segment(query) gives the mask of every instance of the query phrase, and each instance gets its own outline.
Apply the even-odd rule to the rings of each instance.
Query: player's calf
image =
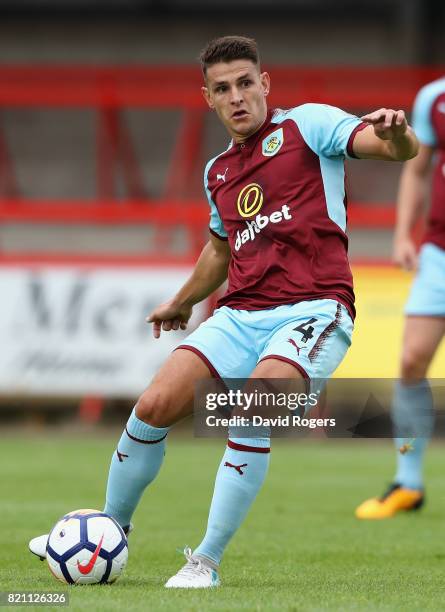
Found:
[[[207,367],[194,353],[184,350],[177,350],[170,357],[158,373],[149,387],[140,397],[135,408],[128,421],[112,458],[107,487],[105,512],[113,517],[122,526],[128,524],[145,489],[156,477],[161,467],[165,453],[165,445],[169,427],[183,417],[191,413],[195,381],[201,378],[210,377],[210,373]]]
[[[164,459],[166,440],[169,428],[154,427],[140,419],[133,410],[111,459],[106,495],[106,502],[104,511],[115,519],[121,526],[128,525],[146,487],[156,478]]]
[[[404,350],[402,355],[401,366],[401,378],[407,385],[411,382],[416,382],[425,378],[431,359],[430,355],[425,354],[420,351],[412,347]]]

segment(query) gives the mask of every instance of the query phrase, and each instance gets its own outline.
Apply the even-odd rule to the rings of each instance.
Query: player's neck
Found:
[[[241,144],[247,141],[247,140],[261,129],[267,120],[269,112],[266,108],[266,112],[260,123],[253,129],[249,133],[245,134],[230,134],[235,144]]]

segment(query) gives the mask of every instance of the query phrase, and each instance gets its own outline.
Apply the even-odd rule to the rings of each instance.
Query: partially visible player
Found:
[[[405,310],[406,315],[400,367],[400,380],[396,387],[393,400],[393,419],[396,431],[401,432],[401,437],[394,438],[397,451],[397,470],[392,483],[382,497],[367,500],[356,509],[356,516],[361,519],[380,519],[392,517],[398,512],[419,509],[424,502],[423,465],[424,454],[433,429],[433,408],[431,392],[426,377],[428,369],[445,332],[445,77],[424,86],[416,97],[413,113],[413,126],[420,142],[419,155],[405,164],[401,178],[398,196],[397,215],[394,243],[394,261],[406,270],[418,269]],[[427,228],[418,259],[412,236],[412,230],[423,209],[429,185],[430,171],[434,159],[434,168],[430,209]],[[410,430],[409,440],[403,435],[405,430]]]
[[[210,237],[189,280],[171,301],[156,308],[150,315],[155,338],[163,331],[186,327],[194,305],[212,293],[228,276],[228,288],[213,315],[188,337],[170,357],[138,401],[119,442],[110,467],[105,510],[127,530],[134,511],[145,488],[154,480],[162,464],[169,427],[192,412],[195,382],[213,376],[228,378],[287,378],[299,381],[329,377],[343,358],[351,342],[354,312],[354,296],[347,254],[344,160],[348,156],[386,160],[405,160],[417,154],[417,141],[401,110],[380,109],[360,119],[332,106],[310,103],[286,110],[267,108],[271,77],[261,70],[255,41],[242,37],[225,37],[210,42],[201,56],[204,84],[202,90],[207,104],[216,113],[232,139],[227,149],[208,163],[204,175],[204,185],[210,208]],[[232,429],[217,475],[206,532],[195,551],[185,550],[187,564],[165,584],[170,588],[205,588],[219,585],[218,569],[225,549],[246,516],[267,474],[270,454],[270,438],[265,431],[248,438],[238,438]],[[32,551],[44,557],[47,537],[41,536],[30,543]]]

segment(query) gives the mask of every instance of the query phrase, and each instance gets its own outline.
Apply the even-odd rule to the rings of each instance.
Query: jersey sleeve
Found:
[[[210,190],[208,186],[208,174],[211,167],[215,159],[212,159],[206,166],[204,174],[204,187],[207,198],[210,208],[210,214],[209,229],[211,233],[215,235],[219,238],[223,240],[227,240],[227,234],[217,208],[211,196]]]
[[[436,137],[431,120],[432,107],[437,96],[438,95],[435,87],[430,84],[422,88],[418,93],[415,100],[413,110],[413,128],[420,142],[425,145],[430,146],[434,146],[438,143]]]
[[[307,144],[317,155],[325,157],[337,157],[339,156],[350,157],[348,150],[348,143],[352,134],[360,127],[364,125],[359,118],[333,106],[321,104],[308,103],[294,109],[296,121],[302,135]]]

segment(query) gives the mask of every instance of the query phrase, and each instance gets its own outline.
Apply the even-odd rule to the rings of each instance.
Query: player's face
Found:
[[[207,69],[206,80],[206,86],[201,89],[210,108],[215,110],[218,116],[232,137],[237,142],[241,142],[257,131],[265,121],[267,113],[266,97],[269,92],[270,80],[268,73],[260,73],[258,67],[249,60],[236,60],[228,63],[223,62],[212,65]]]

